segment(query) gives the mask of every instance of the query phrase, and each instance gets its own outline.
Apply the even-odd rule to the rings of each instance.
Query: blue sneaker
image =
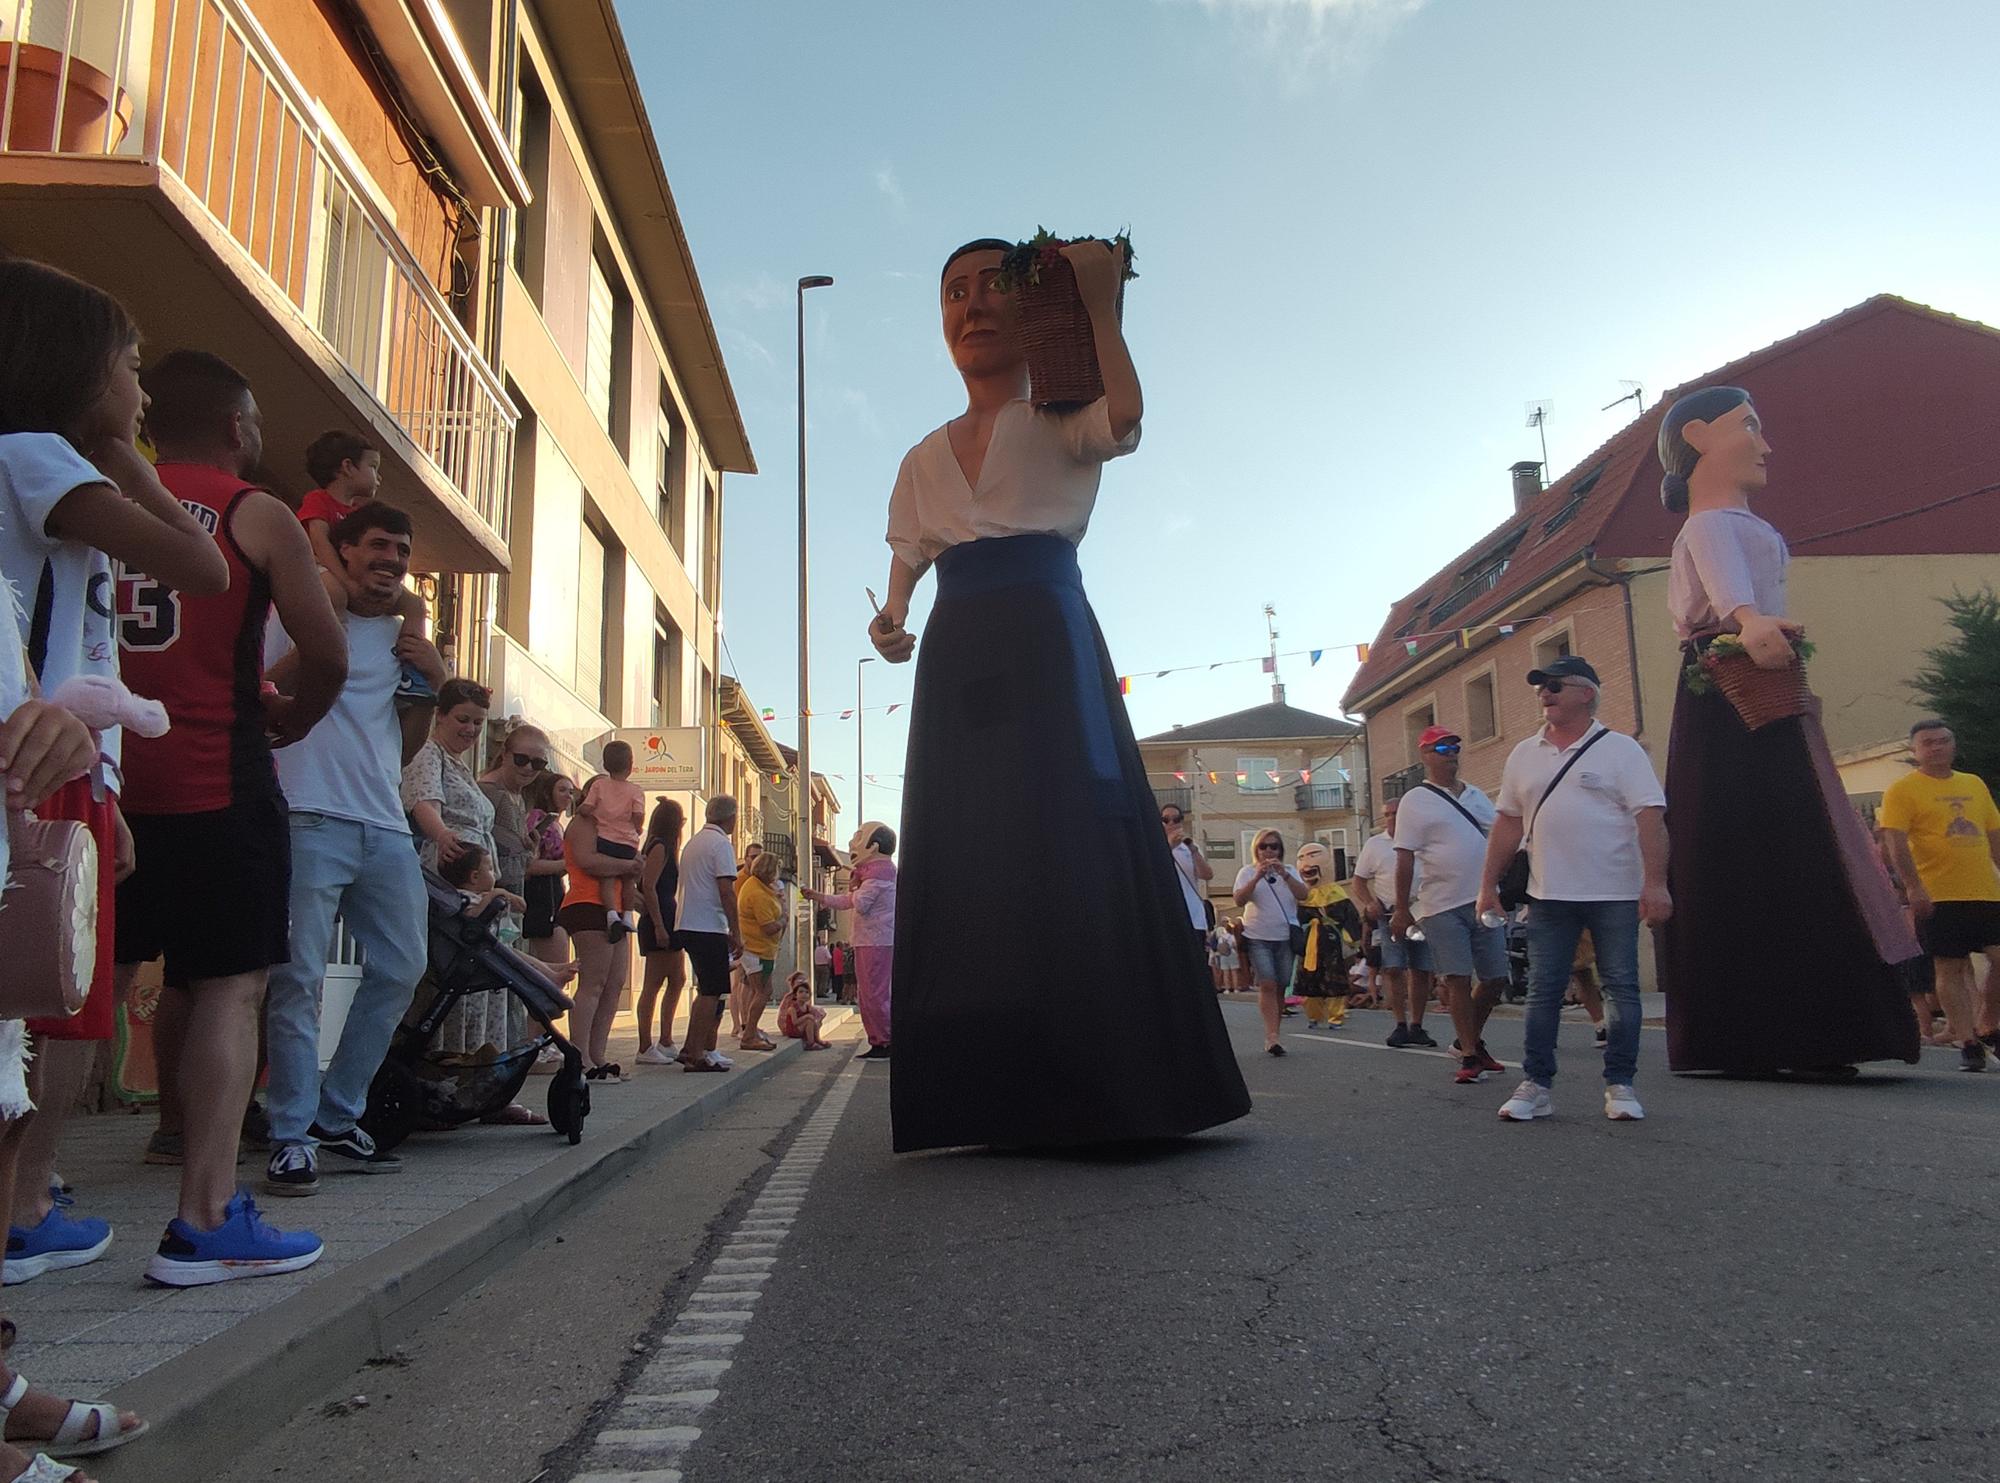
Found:
[[[34,1228],[10,1227],[4,1264],[4,1285],[13,1285],[34,1279],[48,1272],[86,1265],[99,1259],[112,1242],[112,1228],[105,1220],[94,1218],[69,1218],[60,1207],[53,1205],[48,1215]]]
[[[177,1217],[171,1221],[145,1274],[148,1281],[171,1288],[213,1284],[239,1278],[282,1274],[301,1270],[315,1263],[323,1253],[323,1242],[311,1231],[284,1232],[265,1224],[249,1194],[239,1191],[226,1208],[226,1221],[213,1231],[200,1231]]]

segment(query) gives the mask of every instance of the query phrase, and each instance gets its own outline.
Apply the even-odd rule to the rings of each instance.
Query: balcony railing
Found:
[[[796,877],[797,868],[797,853],[794,838],[790,833],[764,832],[760,842],[763,849],[778,856],[782,873]]]
[[[1404,769],[1388,774],[1382,780],[1383,802],[1399,798],[1422,782],[1425,776],[1421,764],[1413,764]]]
[[[1312,783],[1296,785],[1294,789],[1295,807],[1298,812],[1346,810],[1349,806],[1347,785],[1340,783],[1323,784]]]
[[[1155,794],[1157,807],[1162,810],[1171,806],[1179,809],[1184,816],[1192,809],[1193,789],[1188,786],[1168,786],[1164,787],[1155,785],[1152,790]]]
[[[242,265],[299,312],[317,335],[503,544],[507,538],[512,433],[518,414],[492,370],[319,117],[317,107],[242,0],[41,0],[30,10],[18,0],[0,0],[0,20],[12,11],[0,88],[0,154],[154,162],[174,178],[241,252]],[[24,15],[33,16],[24,45],[17,32]]]

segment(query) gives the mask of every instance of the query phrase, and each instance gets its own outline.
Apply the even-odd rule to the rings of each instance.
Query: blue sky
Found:
[[[724,607],[733,666],[760,705],[796,711],[793,281],[810,272],[839,280],[808,297],[815,766],[852,795],[854,662],[866,650],[864,585],[884,591],[886,497],[903,450],[964,405],[938,333],[936,273],[947,250],[970,236],[1133,231],[1141,277],[1128,292],[1126,325],[1148,399],[1143,448],[1108,469],[1082,563],[1139,735],[1268,700],[1256,663],[1151,680],[1154,670],[1261,654],[1266,600],[1277,604],[1282,649],[1327,647],[1320,666],[1284,661],[1291,703],[1336,714],[1357,641],[1372,639],[1387,606],[1507,514],[1509,463],[1540,454],[1523,405],[1550,398],[1549,460],[1560,475],[1631,417],[1632,403],[1599,412],[1637,380],[1647,396],[1884,290],[2000,325],[2000,209],[1991,148],[2000,126],[1989,62],[2000,53],[2000,4],[1937,0],[1682,0],[1018,0],[1000,6],[945,0],[619,0],[623,25],[763,474],[727,481]],[[869,715],[867,769],[889,786],[902,771],[905,715]],[[869,705],[908,700],[914,667],[869,666]],[[869,814],[894,816],[892,795],[871,790]]]

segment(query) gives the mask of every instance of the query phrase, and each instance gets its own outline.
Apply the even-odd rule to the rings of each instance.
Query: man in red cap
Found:
[[[1502,930],[1481,924],[1474,909],[1482,881],[1487,837],[1496,816],[1495,806],[1481,790],[1458,779],[1460,738],[1446,727],[1433,725],[1419,736],[1418,750],[1426,781],[1402,795],[1396,828],[1397,902],[1390,924],[1391,937],[1404,938],[1414,924],[1419,927],[1457,1032],[1461,1063],[1455,1081],[1473,1085],[1504,1066],[1486,1051],[1482,1029],[1509,978]]]

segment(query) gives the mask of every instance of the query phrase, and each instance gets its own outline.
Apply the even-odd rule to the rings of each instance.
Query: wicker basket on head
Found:
[[[1748,655],[1740,652],[1717,655],[1713,651],[1701,655],[1701,667],[1732,705],[1748,729],[1754,731],[1784,719],[1807,714],[1813,707],[1815,698],[1807,685],[1803,660],[1797,658],[1783,669],[1771,670],[1759,667]]]
[[[1017,339],[1027,364],[1033,403],[1039,406],[1089,404],[1105,394],[1089,315],[1078,293],[1074,270],[1068,259],[1052,253],[1041,262],[1037,283],[1022,282],[1017,288]],[[1121,282],[1116,306],[1122,322],[1124,287]]]

